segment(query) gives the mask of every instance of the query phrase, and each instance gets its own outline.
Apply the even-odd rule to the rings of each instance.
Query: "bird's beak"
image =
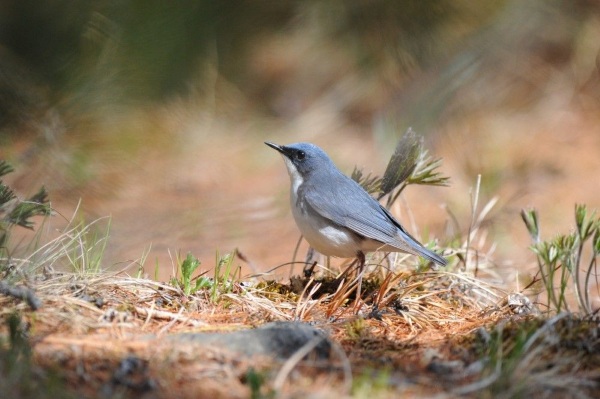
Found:
[[[291,158],[293,154],[293,150],[288,147],[269,142],[265,142],[266,145],[276,150],[283,156],[284,160],[291,160]]]
[[[301,177],[298,172],[297,168],[292,161],[292,155],[294,150],[288,147],[269,142],[265,142],[266,145],[276,150],[281,154],[285,164],[288,170],[288,173],[292,179],[292,181],[297,181],[299,178],[301,183]]]
[[[286,155],[286,153],[284,147],[271,142],[265,142],[266,145],[272,148],[285,155]]]

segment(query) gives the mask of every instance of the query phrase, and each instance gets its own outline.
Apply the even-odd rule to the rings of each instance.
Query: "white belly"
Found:
[[[313,248],[324,255],[337,257],[348,258],[355,257],[360,249],[360,241],[356,235],[350,231],[330,224],[326,219],[317,214],[313,214],[309,220],[309,215],[296,206],[296,201],[292,194],[291,203],[292,212],[297,225],[303,236]]]

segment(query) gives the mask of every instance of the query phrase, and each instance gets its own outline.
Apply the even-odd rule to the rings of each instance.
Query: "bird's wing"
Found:
[[[360,235],[397,248],[405,252],[424,257],[440,264],[446,264],[445,260],[438,255],[425,248],[401,226],[399,222],[384,207],[353,181],[346,177],[346,179],[337,179],[327,190],[317,189],[309,185],[303,184],[302,196],[308,205],[321,216],[328,219],[337,224],[348,228]],[[360,210],[356,209],[360,206]]]
[[[384,243],[393,245],[394,239],[397,235],[397,227],[389,218],[387,213],[382,211],[381,205],[350,179],[336,179],[325,191],[303,183],[301,195],[309,206],[320,215],[339,225],[346,227],[365,237],[373,239]]]

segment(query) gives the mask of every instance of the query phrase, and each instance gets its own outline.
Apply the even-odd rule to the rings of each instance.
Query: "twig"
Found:
[[[148,317],[144,325],[146,325],[149,319],[151,318],[159,320],[179,321],[190,325],[194,327],[204,326],[208,325],[205,322],[181,317],[182,312],[177,313],[177,314],[170,312],[158,310],[151,308],[144,308],[136,306],[135,311],[141,316]]]
[[[35,311],[41,307],[42,303],[40,299],[36,297],[34,291],[26,287],[18,286],[12,286],[4,281],[0,281],[0,294],[13,297],[19,299],[26,301],[30,308]]]
[[[299,362],[315,348],[318,344],[322,342],[326,338],[318,336],[314,338],[309,341],[299,349],[289,358],[288,358],[279,371],[274,381],[273,386],[273,390],[276,392],[280,392],[286,379],[289,374]]]

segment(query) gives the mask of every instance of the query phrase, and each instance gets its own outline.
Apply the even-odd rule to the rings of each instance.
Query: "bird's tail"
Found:
[[[431,261],[442,266],[446,266],[447,264],[447,260],[441,256],[434,252],[422,246],[417,247],[419,248],[414,248],[418,254],[418,255]]]
[[[386,214],[389,219],[398,229],[398,236],[389,244],[405,252],[412,254],[416,256],[420,256],[442,266],[446,266],[448,261],[436,253],[426,248],[406,231],[402,225],[396,220],[386,208],[380,205],[381,209]]]
[[[448,262],[446,259],[434,252],[426,248],[414,238],[399,225],[400,231],[401,242],[402,240],[404,245],[400,248],[409,253],[418,256],[420,256],[441,266],[446,266]]]

